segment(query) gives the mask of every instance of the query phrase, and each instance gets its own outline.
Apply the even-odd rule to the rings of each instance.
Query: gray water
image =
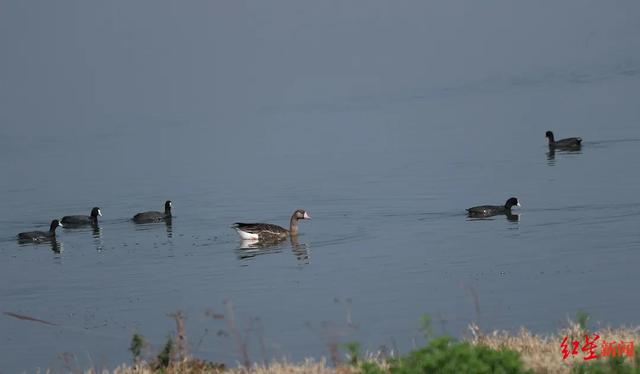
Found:
[[[518,4],[507,2],[360,3],[324,2],[315,5],[296,2],[253,3],[85,2],[28,3],[7,0],[0,15],[0,160],[2,211],[0,229],[0,372],[32,371],[39,367],[111,367],[130,360],[129,345],[133,333],[143,334],[157,351],[175,326],[168,313],[184,312],[190,352],[198,357],[233,364],[243,359],[228,323],[232,308],[239,333],[246,337],[251,361],[328,356],[331,344],[358,340],[365,350],[391,349],[406,352],[418,343],[420,315],[430,314],[436,332],[462,336],[472,321],[486,329],[553,331],[581,310],[590,314],[593,325],[637,325],[640,305],[635,297],[640,243],[637,163],[640,158],[640,4],[631,1]],[[259,249],[243,247],[230,225],[237,221],[261,221],[285,225],[294,209],[305,208],[314,219],[301,222],[299,242]],[[100,230],[59,229],[56,243],[19,245],[17,232],[47,228],[51,219],[71,214],[88,214],[92,206],[102,207]],[[467,220],[464,209],[478,204],[502,204],[511,195],[521,199],[518,222],[499,216],[484,220]],[[173,200],[173,224],[136,225],[129,220],[138,211],[161,210],[166,199]],[[548,153],[544,131],[553,130],[558,138],[577,135],[585,139],[581,151]],[[19,319],[9,313],[36,318],[54,325]]]

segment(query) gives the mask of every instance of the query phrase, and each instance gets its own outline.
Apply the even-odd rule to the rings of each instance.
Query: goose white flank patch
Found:
[[[245,231],[236,226],[234,228],[239,235],[242,240],[246,240],[251,241],[260,239],[259,238],[259,234]]]

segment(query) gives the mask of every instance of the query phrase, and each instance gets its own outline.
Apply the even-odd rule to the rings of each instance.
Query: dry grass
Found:
[[[218,369],[202,367],[201,365],[194,365],[190,362],[186,361],[172,365],[168,368],[164,369],[164,373],[171,374],[219,373],[230,374],[315,374],[344,374],[357,373],[349,368],[342,368],[336,369],[328,366],[324,360],[318,361],[308,359],[301,363],[275,362],[268,365],[254,365],[247,369],[242,367],[229,369],[218,370]],[[144,363],[136,367],[121,366],[112,372],[112,374],[149,374],[158,373],[158,371],[152,369]],[[92,372],[88,372],[85,374],[97,374]]]
[[[563,360],[560,345],[565,335],[570,340],[577,340],[584,341],[585,332],[590,335],[594,332],[585,331],[577,323],[569,322],[569,326],[549,335],[536,335],[523,328],[516,334],[503,331],[496,331],[486,334],[481,332],[477,325],[470,325],[471,335],[467,340],[473,344],[483,344],[495,349],[507,348],[519,352],[525,368],[533,369],[535,373],[569,373],[571,365],[584,362],[584,354],[580,351],[578,355]],[[328,364],[325,359],[318,361],[308,359],[301,363],[273,362],[267,365],[256,365],[248,367],[227,368],[192,358],[174,361],[168,368],[160,370],[153,369],[152,365],[142,362],[132,366],[123,365],[112,371],[103,371],[99,374],[150,374],[160,372],[170,374],[213,373],[236,374],[352,374],[359,373],[359,369],[345,365],[341,365],[336,368]],[[640,327],[634,328],[604,328],[596,330],[600,337],[596,351],[600,352],[602,340],[613,341],[640,342]],[[375,355],[369,355],[363,359],[377,364],[384,369],[388,368],[385,362]],[[97,374],[95,370],[88,370],[84,374]]]
[[[468,340],[474,344],[483,344],[495,349],[506,348],[519,352],[525,368],[533,369],[537,373],[569,373],[572,365],[585,362],[583,352],[579,351],[577,356],[570,355],[567,359],[563,361],[560,344],[566,335],[569,341],[574,340],[584,341],[585,332],[577,323],[569,322],[569,326],[553,334],[545,336],[535,335],[523,327],[516,335],[503,331],[496,331],[484,335],[476,325],[469,326],[473,337]],[[638,342],[640,337],[640,327],[633,328],[603,328],[596,331],[601,338],[597,341],[598,347],[595,352],[599,353],[602,346],[602,340],[609,342],[613,341]],[[593,331],[587,331],[592,337]]]

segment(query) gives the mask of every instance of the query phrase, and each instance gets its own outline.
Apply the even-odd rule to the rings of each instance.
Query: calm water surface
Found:
[[[253,361],[326,356],[331,342],[359,341],[369,351],[384,346],[405,352],[412,348],[422,313],[431,315],[436,331],[460,336],[474,320],[485,330],[529,328],[538,332],[551,332],[580,310],[589,312],[594,324],[639,324],[640,304],[634,297],[640,277],[640,206],[638,162],[640,158],[640,63],[614,57],[601,63],[554,69],[524,69],[519,74],[389,90],[383,88],[371,94],[322,95],[310,90],[296,101],[251,105],[243,110],[204,114],[187,105],[155,112],[142,107],[138,112],[97,110],[66,120],[56,117],[51,126],[35,126],[36,117],[4,122],[0,131],[0,189],[4,213],[0,219],[0,349],[0,372],[33,371],[37,366],[64,370],[64,353],[78,366],[113,366],[131,360],[127,349],[133,333],[143,334],[157,350],[175,326],[168,314],[181,310],[186,317],[187,336],[193,355],[232,364],[243,359],[227,325],[231,308]],[[262,221],[286,225],[294,209],[305,208],[314,219],[301,222],[299,241],[262,249],[243,248],[230,224],[237,221]],[[51,219],[71,214],[88,214],[92,206],[102,207],[100,229],[59,229],[55,244],[21,245],[14,238],[19,231],[46,229]],[[484,220],[467,220],[463,209],[477,204],[501,204],[512,195],[521,200],[518,222],[500,216]],[[134,225],[129,219],[138,211],[161,210],[166,199],[173,200],[173,224]],[[551,128],[557,137],[582,136],[582,151],[549,153],[543,133]],[[30,316],[53,324],[18,319],[8,313]],[[225,314],[227,319],[215,319],[212,314]]]

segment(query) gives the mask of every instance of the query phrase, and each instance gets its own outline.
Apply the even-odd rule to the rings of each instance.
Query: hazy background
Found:
[[[259,344],[256,331],[249,332],[253,360],[326,356],[327,340],[360,341],[366,350],[392,345],[405,352],[411,348],[421,314],[430,313],[438,330],[460,335],[473,320],[489,329],[528,326],[536,331],[550,331],[581,309],[604,323],[637,324],[640,305],[634,299],[640,243],[637,163],[640,156],[640,4],[636,1],[427,1],[254,1],[0,1],[0,187],[3,209],[0,232],[0,312],[20,313],[60,324],[56,328],[0,315],[0,372],[58,366],[58,353],[73,352],[82,366],[99,362],[111,367],[129,359],[127,349],[131,335],[139,331],[159,347],[173,326],[166,313],[184,310],[194,355],[233,364],[239,357],[233,340],[213,333],[226,324],[204,316],[207,308],[224,311],[223,300],[233,301],[241,324],[260,317],[266,344]],[[314,219],[301,224],[301,248],[285,245],[260,252],[243,252],[229,223],[256,220],[285,224],[293,209],[306,208]],[[97,204],[104,213],[100,232],[60,230],[61,253],[53,253],[48,245],[19,246],[13,237],[20,231],[46,228],[52,218],[68,214],[86,214]],[[484,203],[500,204],[514,194],[523,204],[521,220],[466,221],[463,208]],[[170,229],[162,225],[137,227],[126,220],[138,211],[162,208],[164,200],[173,199],[177,218]],[[543,132],[554,129],[557,137],[582,136],[585,140],[582,152],[548,155]],[[479,294],[481,313],[475,308],[472,293]]]

